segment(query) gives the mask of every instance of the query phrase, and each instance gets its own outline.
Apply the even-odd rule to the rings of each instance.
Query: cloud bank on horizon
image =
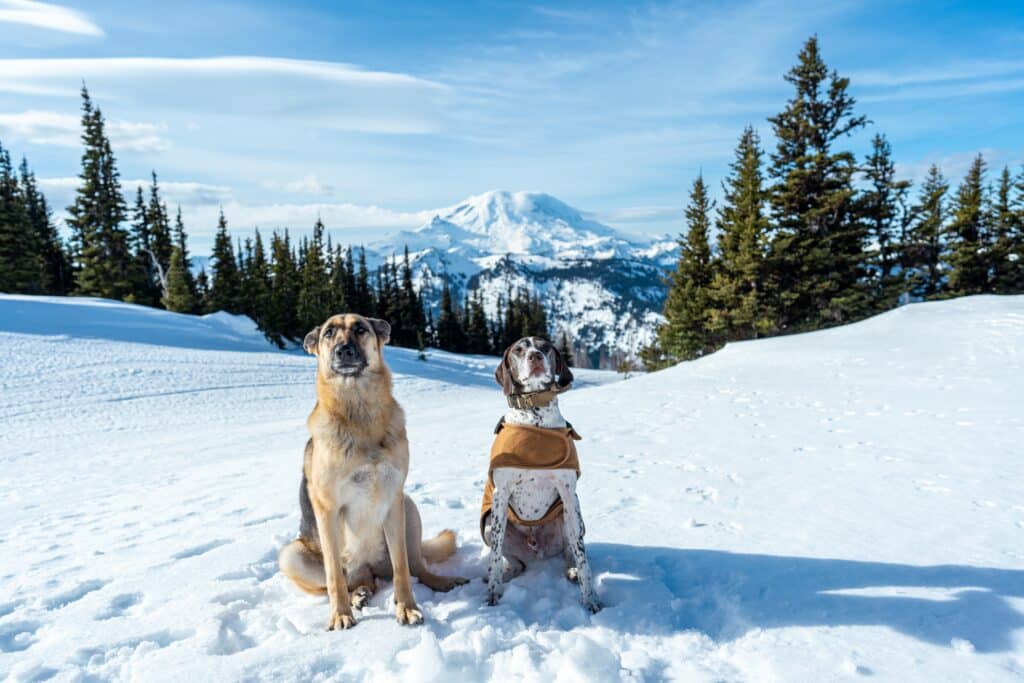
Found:
[[[334,229],[373,230],[416,227],[426,207],[443,206],[491,188],[534,189],[553,194],[615,226],[639,232],[677,231],[689,182],[700,172],[717,188],[743,125],[754,124],[771,149],[769,117],[783,107],[790,90],[782,77],[808,34],[818,33],[827,63],[852,80],[852,92],[874,125],[850,143],[860,153],[876,130],[889,135],[902,174],[916,178],[934,161],[955,178],[973,154],[982,150],[993,165],[1020,164],[1024,137],[1016,113],[1024,103],[1024,44],[1019,29],[1024,7],[950,7],[938,15],[929,3],[840,3],[824,7],[811,3],[753,0],[733,4],[695,3],[488,6],[469,13],[455,6],[401,3],[384,12],[368,3],[325,9],[315,3],[207,5],[183,0],[172,11],[119,1],[97,4],[0,0],[0,141],[17,156],[26,155],[59,209],[70,195],[79,162],[79,91],[83,80],[106,115],[128,193],[155,168],[171,202],[181,204],[199,252],[208,246],[219,204],[234,227],[308,227],[318,214]]]

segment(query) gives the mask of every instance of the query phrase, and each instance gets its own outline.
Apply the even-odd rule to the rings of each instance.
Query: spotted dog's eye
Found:
[[[522,346],[518,346],[514,348],[514,353],[518,355],[522,354],[524,350]]]

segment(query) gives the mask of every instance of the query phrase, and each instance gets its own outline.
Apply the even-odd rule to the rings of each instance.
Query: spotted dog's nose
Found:
[[[539,363],[543,362],[544,355],[538,350],[534,349],[527,353],[527,358],[530,362]]]

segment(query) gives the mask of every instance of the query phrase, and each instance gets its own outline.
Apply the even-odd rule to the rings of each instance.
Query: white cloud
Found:
[[[285,121],[303,122],[325,129],[397,134],[427,133],[437,130],[450,93],[448,86],[404,74],[366,70],[344,63],[261,57],[238,56],[234,57],[191,58],[15,59],[0,60],[0,92],[51,92],[72,95],[84,79],[97,102],[114,99],[155,110],[187,114],[191,122],[199,115],[272,120],[278,127]]]
[[[372,205],[324,202],[298,203],[250,204],[230,201],[223,205],[225,215],[234,229],[248,230],[255,226],[263,228],[289,228],[303,230],[310,228],[319,216],[329,229],[374,228],[409,229],[422,225],[434,215],[434,211],[403,212]],[[197,225],[216,225],[217,207],[201,207],[191,212],[190,221]]]
[[[268,189],[298,194],[323,195],[329,196],[334,194],[335,190],[334,186],[329,184],[323,183],[316,174],[311,173],[292,181],[283,181],[272,180],[263,182],[262,185]]]
[[[0,23],[12,23],[32,26],[58,32],[97,37],[105,36],[103,30],[82,13],[63,6],[29,0],[0,0]]]
[[[159,184],[161,195],[170,207],[180,205],[189,207],[216,206],[231,199],[231,188],[225,186],[186,181],[167,181],[160,179]],[[81,181],[78,177],[51,177],[38,179],[38,183],[52,205],[59,210],[70,202]],[[121,185],[127,200],[132,201],[137,187],[141,186],[147,197],[151,181],[150,177],[145,179],[121,179]]]
[[[25,140],[33,144],[77,147],[81,145],[81,125],[80,116],[52,111],[30,110],[19,113],[0,113],[0,131],[13,138]],[[116,120],[107,120],[105,126],[114,147],[118,152],[123,150],[141,152],[163,151],[169,148],[169,142],[161,135],[166,129],[166,125]]]

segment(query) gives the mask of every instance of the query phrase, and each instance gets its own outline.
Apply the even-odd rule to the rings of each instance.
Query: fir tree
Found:
[[[156,306],[161,297],[160,276],[156,268],[157,261],[152,250],[148,213],[141,186],[137,186],[135,200],[132,210],[132,219],[129,237],[129,243],[133,256],[131,300],[136,304]]]
[[[72,276],[69,258],[58,232],[51,219],[51,213],[45,197],[39,190],[34,175],[29,168],[27,160],[23,157],[20,168],[20,178],[26,218],[39,259],[41,269],[38,284],[39,292],[55,295],[66,295],[72,286]]]
[[[865,312],[866,299],[857,287],[864,273],[865,228],[853,210],[855,158],[851,152],[833,150],[835,143],[864,126],[867,119],[853,114],[854,100],[847,92],[849,81],[828,70],[818,50],[817,37],[810,38],[800,53],[799,62],[785,77],[796,91],[783,112],[770,119],[778,142],[769,173],[776,183],[771,187],[770,202],[774,222],[770,257],[773,281],[776,290],[782,330],[799,330],[848,321]]]
[[[1012,294],[1021,292],[1021,273],[1022,265],[1019,261],[1019,243],[1015,244],[1021,233],[1021,214],[1015,210],[1013,196],[1014,184],[1008,167],[1004,167],[1000,175],[991,212],[991,275],[992,289],[995,293]]]
[[[299,292],[299,273],[292,252],[288,230],[282,235],[274,231],[271,241],[271,270],[272,274],[270,300],[266,317],[265,330],[269,337],[281,345],[285,339],[297,339],[310,330],[302,330],[296,318],[295,312],[297,308]]]
[[[942,290],[944,278],[942,264],[942,240],[947,214],[945,199],[949,186],[938,167],[933,164],[930,168],[918,196],[918,200],[914,210],[915,218],[908,231],[908,237],[902,246],[904,267],[906,271],[907,287],[911,297],[917,299],[933,298]]]
[[[172,249],[172,254],[167,273],[167,293],[162,302],[166,309],[173,312],[186,313],[193,311],[195,303],[187,275],[187,269],[185,263],[185,257],[180,247],[176,245]]]
[[[27,214],[24,200],[7,151],[0,146],[0,292],[23,293],[38,293],[41,289],[42,264],[38,256],[38,246]]]
[[[769,225],[764,213],[766,199],[761,168],[761,151],[758,135],[752,127],[746,127],[739,141],[730,173],[723,186],[724,202],[718,221],[718,261],[712,284],[714,303],[709,321],[710,329],[717,335],[733,340],[753,338],[772,334],[775,322],[771,304],[765,291],[767,276],[765,258]]]
[[[987,241],[987,219],[985,207],[985,175],[986,167],[983,157],[979,154],[975,158],[957,191],[952,218],[948,227],[949,249],[947,260],[949,264],[948,293],[958,296],[989,292],[989,275],[990,257]]]
[[[69,218],[66,222],[74,235],[76,267],[76,289],[80,294],[120,299],[130,296],[132,292],[132,264],[126,231],[121,227],[126,210],[114,156],[104,130],[105,124],[100,108],[94,108],[84,85],[82,91],[83,154],[82,159],[81,182],[72,205],[68,207]]]
[[[147,217],[149,225],[150,247],[153,257],[158,265],[154,267],[157,271],[166,274],[169,269],[171,254],[174,244],[167,209],[160,196],[157,174],[154,170],[151,174],[152,182],[150,189],[149,203],[147,209]]]
[[[194,312],[201,313],[210,310],[211,306],[209,302],[209,279],[203,267],[195,278],[196,287],[196,291]]]
[[[468,298],[468,303],[466,307],[466,313],[467,323],[465,327],[467,348],[468,353],[487,354],[493,351],[481,291],[477,288]]]
[[[412,348],[419,343],[419,339],[426,323],[421,299],[414,287],[408,248],[406,245],[404,249],[400,291],[398,294],[400,302],[399,306],[400,310],[397,328],[397,338],[396,345]],[[392,326],[393,336],[396,331],[395,325]]]
[[[376,306],[373,298],[366,258],[365,248],[360,247],[358,261],[358,270],[355,276],[354,294],[351,303],[351,311],[367,316],[373,316],[377,314]]]
[[[892,160],[890,144],[882,134],[875,134],[872,143],[872,150],[863,169],[867,187],[860,197],[860,213],[869,230],[869,234],[875,245],[872,262],[874,272],[872,296],[876,310],[885,310],[894,306],[903,290],[903,275],[899,271],[900,259],[901,207],[905,206],[905,200],[911,185],[909,181],[895,179],[895,166]]]
[[[195,278],[192,274],[192,263],[187,244],[188,239],[183,220],[180,204],[177,208],[172,235],[174,245],[181,253],[181,257],[183,265],[185,284],[188,290],[190,298],[193,304],[193,309],[188,311],[194,313],[200,311],[196,307],[198,303]]]
[[[319,325],[331,315],[332,296],[326,271],[323,252],[323,238],[324,226],[319,217],[314,225],[312,239],[307,242],[305,248],[298,302],[297,318],[301,328],[309,330]]]
[[[680,237],[680,254],[675,272],[672,276],[664,311],[666,322],[657,331],[657,346],[663,356],[663,362],[694,359],[716,350],[720,342],[709,326],[713,301],[710,289],[712,278],[712,262],[708,236],[713,202],[709,199],[703,178],[699,176],[694,183],[686,213],[688,229],[686,235]],[[645,354],[645,362],[658,366],[658,352]]]
[[[561,333],[556,347],[561,355],[563,361],[567,367],[575,367],[575,359],[572,350],[571,344],[568,337],[568,333],[563,329]]]
[[[241,313],[241,279],[236,259],[227,230],[227,221],[221,208],[211,257],[213,262],[212,269],[212,280],[209,293],[209,312],[222,311],[233,313]]]
[[[439,349],[460,353],[465,350],[465,335],[459,321],[459,316],[454,305],[448,276],[445,272],[443,283],[437,325],[437,344]]]

